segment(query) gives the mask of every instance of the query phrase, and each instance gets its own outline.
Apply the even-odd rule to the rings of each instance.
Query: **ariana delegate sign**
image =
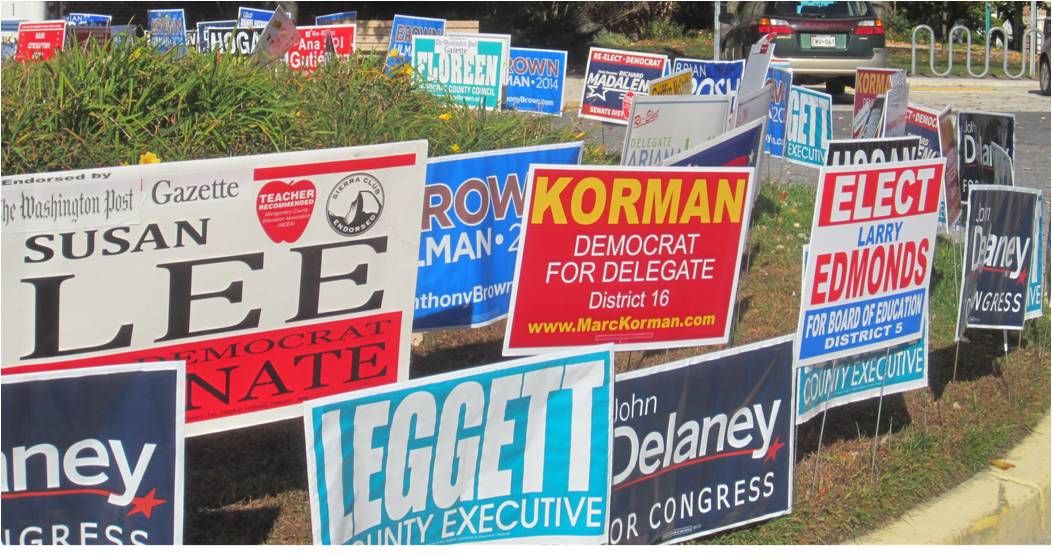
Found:
[[[794,425],[792,414],[793,401],[792,336],[785,337],[621,375],[615,383],[615,409],[610,538],[611,544],[652,544],[678,542],[791,512],[792,504]]]
[[[801,294],[801,306],[797,329],[798,366],[810,365],[920,339],[927,312],[927,291],[934,259],[938,204],[942,184],[944,160],[940,158],[919,161],[839,167],[824,167],[820,172],[811,237]]]
[[[493,542],[597,544],[605,541],[609,495],[612,398],[612,354],[607,348],[524,359],[417,380],[408,383],[304,404],[304,419],[313,537],[316,544],[439,544]]]
[[[300,401],[408,378],[408,347],[415,282],[421,216],[427,142],[415,142],[3,177],[2,196],[2,373],[6,375],[138,361],[187,360],[187,434],[202,434],[298,416]]]

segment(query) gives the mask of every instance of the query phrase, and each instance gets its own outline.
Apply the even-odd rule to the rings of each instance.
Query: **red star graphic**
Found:
[[[778,451],[785,445],[780,441],[780,437],[776,437],[773,443],[769,446],[767,451],[764,457],[764,462],[775,461],[777,457]]]
[[[167,502],[163,499],[155,498],[156,488],[149,490],[146,496],[133,498],[132,506],[127,515],[130,516],[141,512],[147,519],[151,518],[152,511],[155,507]]]
[[[1025,271],[1021,271],[1017,279],[1017,283],[1022,285],[1026,283],[1027,277],[1027,272]]]

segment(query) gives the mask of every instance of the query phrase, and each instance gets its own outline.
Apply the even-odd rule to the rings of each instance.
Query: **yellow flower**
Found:
[[[403,65],[402,70],[401,70],[404,75],[410,75],[413,73],[413,69],[410,65],[406,64],[407,65]]]
[[[139,159],[139,164],[149,164],[158,163],[162,160],[154,153],[148,151],[141,155]]]
[[[574,138],[576,139],[580,139],[586,136],[587,135],[586,131],[583,130],[575,134]]]
[[[389,57],[393,58],[397,58],[400,56],[400,52],[396,49],[392,49],[389,53]]]
[[[451,152],[455,153],[459,153],[461,151],[461,147],[457,144],[452,144],[450,148]]]
[[[452,119],[452,115],[449,113],[443,113],[438,116],[438,120],[439,119],[443,121],[448,121]]]

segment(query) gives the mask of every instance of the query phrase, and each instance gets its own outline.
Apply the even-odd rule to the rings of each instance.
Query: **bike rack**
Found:
[[[972,35],[970,30],[962,25],[957,25],[951,28],[947,38],[946,49],[949,59],[946,71],[940,72],[935,69],[935,38],[934,31],[929,25],[918,25],[913,30],[911,37],[911,75],[917,75],[916,66],[917,37],[919,32],[927,30],[929,37],[929,67],[932,74],[939,77],[945,77],[951,73],[953,65],[953,53],[954,39],[957,34],[963,33],[966,40],[966,69],[969,75],[974,78],[981,78],[987,76],[990,69],[991,47],[991,41],[995,32],[1000,32],[1003,39],[1008,35],[1001,26],[992,27],[986,35],[983,72],[979,73],[974,72],[972,68]],[[1027,71],[1027,38],[1034,45],[1041,32],[1036,27],[1024,31],[1022,68],[1015,75],[1008,70],[1008,47],[1006,42],[1002,40],[1002,69],[1006,77],[1013,79],[1020,79]]]

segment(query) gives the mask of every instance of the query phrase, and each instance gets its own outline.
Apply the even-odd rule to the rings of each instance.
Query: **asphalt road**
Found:
[[[1052,105],[1049,98],[1039,94],[1037,82],[1033,80],[1016,80],[910,77],[910,102],[938,109],[951,105],[956,109],[1014,113],[1016,117],[1015,157],[1017,185],[1044,189],[1046,212],[1051,198],[1049,193],[1052,180],[1052,138],[1051,133]],[[818,170],[773,159],[760,169],[761,174],[784,182],[817,183]],[[625,126],[581,119],[581,127],[589,132],[592,138],[602,141],[608,150],[617,153],[621,152],[625,130]],[[834,97],[834,139],[851,138],[849,129],[853,105],[853,96],[849,89],[847,93]],[[583,78],[568,77],[565,114],[575,114],[580,102]],[[569,123],[573,116],[562,116],[562,120]]]

